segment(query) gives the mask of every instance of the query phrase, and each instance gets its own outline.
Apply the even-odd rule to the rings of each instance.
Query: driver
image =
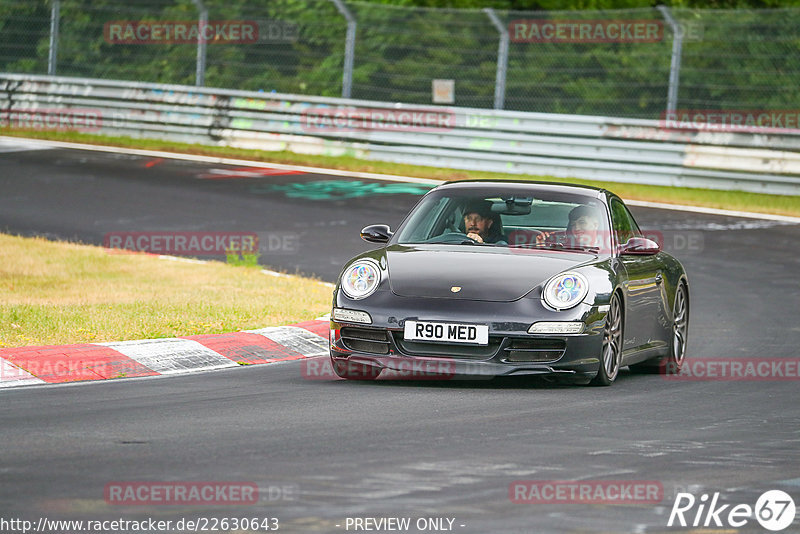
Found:
[[[499,229],[495,224],[495,220],[491,208],[492,202],[484,200],[476,200],[468,204],[464,210],[464,226],[467,237],[480,243],[507,244],[502,234]]]

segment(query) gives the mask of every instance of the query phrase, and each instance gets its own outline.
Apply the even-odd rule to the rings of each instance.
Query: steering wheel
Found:
[[[432,238],[428,240],[428,242],[437,243],[463,243],[467,242],[471,244],[478,244],[479,242],[469,237],[463,233],[459,232],[453,232],[451,231]]]

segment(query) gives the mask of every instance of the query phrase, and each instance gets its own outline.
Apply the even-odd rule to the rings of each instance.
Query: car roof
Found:
[[[607,194],[614,195],[605,189],[591,186],[566,183],[523,180],[476,179],[469,180],[449,181],[436,187],[435,190],[452,189],[490,189],[494,187],[505,185],[517,187],[521,186],[522,189],[528,189],[532,192],[539,191],[547,191],[561,193],[566,193],[595,198],[601,198]]]

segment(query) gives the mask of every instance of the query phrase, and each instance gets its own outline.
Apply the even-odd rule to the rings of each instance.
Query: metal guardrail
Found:
[[[267,150],[289,150],[301,153],[328,155],[348,154],[367,159],[462,169],[580,178],[607,181],[800,195],[800,132],[791,130],[767,134],[662,128],[660,121],[397,104],[359,100],[116,81],[0,73],[0,124],[34,128],[70,128],[105,134]]]

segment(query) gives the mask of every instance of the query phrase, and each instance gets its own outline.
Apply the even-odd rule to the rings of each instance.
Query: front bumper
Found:
[[[566,378],[576,382],[587,382],[598,373],[606,311],[601,307],[583,304],[571,310],[558,312],[547,309],[538,298],[525,298],[511,303],[436,299],[402,298],[395,295],[384,295],[391,303],[391,308],[374,305],[375,299],[366,307],[339,294],[334,300],[337,307],[368,312],[371,319],[370,325],[332,319],[330,325],[330,353],[333,366],[356,368],[363,365],[383,371],[380,378],[415,379],[439,379],[520,375],[546,375]],[[406,320],[413,320],[484,324],[489,325],[489,346],[483,346],[409,341],[404,339],[403,328]],[[584,328],[581,334],[528,334],[528,328],[536,321],[583,322]]]

